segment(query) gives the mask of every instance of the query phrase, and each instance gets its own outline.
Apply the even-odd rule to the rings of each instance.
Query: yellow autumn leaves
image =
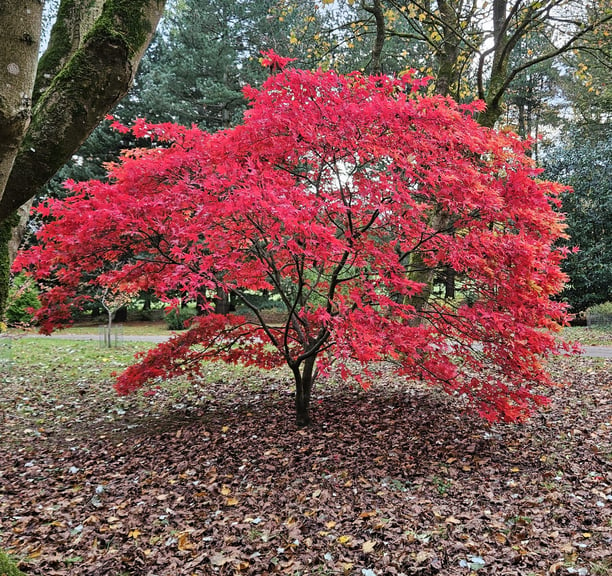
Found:
[[[238,505],[239,501],[238,499],[232,496],[231,497],[232,492],[230,488],[228,486],[224,485],[223,485],[220,491],[221,494],[226,497],[225,504],[227,506],[234,506]]]

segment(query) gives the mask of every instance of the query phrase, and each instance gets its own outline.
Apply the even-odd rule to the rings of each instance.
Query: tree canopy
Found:
[[[316,53],[320,59],[336,64],[347,61],[374,72],[396,73],[406,67],[414,67],[433,77],[432,88],[438,93],[452,95],[458,102],[480,97],[488,106],[479,114],[479,123],[492,127],[504,111],[508,91],[529,70],[544,63],[578,71],[584,76],[589,76],[592,70],[610,70],[610,26],[612,11],[609,0],[495,0],[489,1],[441,0],[371,0],[364,2],[329,0],[337,16],[325,29],[319,42],[304,24],[294,34],[304,44],[310,44],[310,54]],[[288,2],[288,13],[296,3]]]
[[[250,312],[245,316],[207,314],[198,318],[188,332],[161,345],[118,378],[117,389],[124,393],[174,374],[197,373],[203,359],[213,359],[270,367],[287,364],[295,376],[298,423],[307,424],[312,381],[335,364],[345,380],[353,376],[365,387],[375,378],[377,362],[391,363],[398,373],[422,380],[468,400],[486,419],[522,419],[546,399],[530,388],[552,383],[541,358],[563,347],[548,331],[565,322],[564,306],[550,299],[562,289],[565,277],[558,267],[566,250],[554,246],[565,228],[555,209],[562,186],[542,180],[522,141],[512,134],[483,128],[472,118],[482,105],[460,106],[448,98],[420,94],[423,83],[406,74],[399,78],[295,69],[270,76],[261,90],[246,89],[252,105],[240,126],[213,134],[172,124],[153,125],[141,119],[132,130],[136,137],[152,139],[152,148],[128,151],[111,169],[109,181],[72,182],[73,197],[51,201],[41,209],[55,218],[38,233],[42,243],[19,256],[17,267],[32,267],[38,278],[59,282],[45,293],[39,317],[47,330],[69,318],[70,306],[79,304],[78,285],[88,275],[90,282],[121,291],[152,288],[163,299],[178,291],[194,298],[200,293],[234,293]],[[417,300],[428,287],[419,274],[426,270],[454,269],[460,279],[460,296],[455,302],[432,297],[424,305]],[[263,290],[276,292],[286,307],[282,325],[269,321],[251,296]],[[276,71],[288,62],[269,52],[264,62]]]

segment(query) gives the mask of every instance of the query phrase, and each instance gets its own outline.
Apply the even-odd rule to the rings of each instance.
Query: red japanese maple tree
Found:
[[[564,306],[549,299],[564,285],[559,263],[565,253],[554,244],[563,233],[562,217],[553,210],[561,186],[538,179],[539,171],[525,152],[527,145],[511,133],[481,128],[471,116],[482,104],[462,106],[442,97],[422,95],[419,82],[409,74],[396,78],[318,71],[284,70],[268,79],[261,90],[245,90],[252,103],[242,125],[214,134],[170,124],[150,125],[141,119],[131,129],[137,137],[151,137],[152,147],[126,152],[120,163],[109,167],[109,182],[70,183],[74,196],[44,206],[54,219],[39,232],[39,246],[22,253],[16,265],[30,268],[38,278],[60,280],[46,295],[39,316],[47,329],[66,318],[66,305],[78,297],[77,288],[84,277],[100,285],[155,291],[162,299],[179,292],[193,298],[204,292],[233,294],[251,312],[243,316],[208,313],[197,318],[189,330],[152,350],[117,378],[116,389],[123,394],[178,374],[197,373],[204,360],[220,360],[270,368],[286,364],[294,374],[298,424],[308,424],[312,382],[335,362],[344,378],[354,377],[366,388],[383,368],[430,383],[468,400],[486,419],[520,420],[547,400],[533,389],[553,384],[545,368],[545,356],[566,349],[550,334],[565,322]],[[276,292],[287,310],[283,325],[269,322],[252,296],[263,290]],[[431,278],[451,268],[458,278],[459,297],[448,301],[431,292]]]

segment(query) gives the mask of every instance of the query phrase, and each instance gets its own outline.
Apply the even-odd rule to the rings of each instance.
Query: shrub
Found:
[[[28,324],[31,322],[33,315],[29,310],[41,308],[41,304],[38,296],[39,292],[32,280],[23,274],[19,274],[13,280],[10,287],[8,305],[6,313],[7,321],[9,325],[19,325]]]
[[[586,312],[587,324],[588,326],[597,325],[612,325],[612,302],[605,302],[588,308]]]
[[[169,330],[182,330],[186,329],[186,322],[196,316],[196,310],[193,308],[172,308],[167,313],[165,318],[167,326]]]

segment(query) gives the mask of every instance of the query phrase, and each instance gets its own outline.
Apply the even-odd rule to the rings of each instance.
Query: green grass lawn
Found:
[[[612,345],[612,326],[603,326],[599,327],[568,327],[563,329],[561,333],[562,337],[568,340],[577,341],[587,345]],[[163,336],[167,336],[174,333],[167,328],[165,321],[149,322],[135,322],[119,323],[124,336],[133,335],[144,336],[148,335]],[[98,334],[101,323],[90,322],[92,323],[80,324],[55,332],[58,334]],[[22,332],[17,330],[11,330],[10,333],[15,334],[22,334]]]
[[[579,342],[584,345],[605,346],[612,346],[612,326],[604,326],[600,327],[568,327],[563,329],[561,336],[566,340]]]
[[[159,322],[130,322],[113,324],[114,327],[118,327],[125,336],[130,335],[158,335],[167,336],[173,333],[167,327],[164,320]],[[103,324],[99,323],[90,323],[74,326],[58,331],[57,334],[97,334]]]
[[[130,321],[125,323],[113,323],[113,328],[117,328],[122,332],[124,336],[130,335],[147,336],[145,335],[164,336],[169,336],[174,332],[168,329],[165,321],[147,322]],[[62,329],[54,331],[53,334],[65,335],[73,334],[77,335],[90,334],[97,335],[102,328],[107,325],[102,322],[84,322]],[[36,333],[36,327],[25,330],[10,328],[8,333],[17,336],[26,336],[32,333]]]

